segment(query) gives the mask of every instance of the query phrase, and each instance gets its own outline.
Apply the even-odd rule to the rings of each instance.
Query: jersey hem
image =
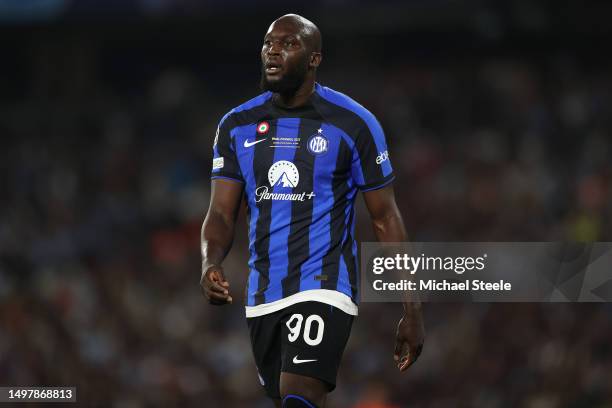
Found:
[[[246,183],[242,180],[238,179],[239,178],[223,175],[212,175],[211,178],[211,180],[216,179],[225,179],[235,181],[243,184]]]
[[[343,293],[335,290],[323,289],[313,289],[300,292],[279,300],[255,306],[245,306],[246,318],[256,317],[276,312],[290,306],[301,302],[314,301],[327,304],[335,307],[350,315],[358,316],[358,306],[352,301],[350,297]]]
[[[365,185],[361,186],[357,186],[358,188],[361,192],[365,192],[374,190],[379,189],[389,184],[395,179],[395,175],[392,172],[391,174],[384,178],[383,180],[376,183],[372,183]]]

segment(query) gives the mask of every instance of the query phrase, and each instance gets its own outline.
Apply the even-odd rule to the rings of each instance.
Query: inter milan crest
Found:
[[[322,129],[318,129],[318,132],[310,137],[307,144],[308,151],[314,155],[320,155],[325,154],[328,150],[329,146],[329,142],[327,138],[322,134]]]

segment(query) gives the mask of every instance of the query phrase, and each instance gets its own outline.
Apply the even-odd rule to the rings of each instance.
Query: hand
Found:
[[[394,356],[398,368],[402,373],[415,362],[421,353],[423,347],[425,334],[422,317],[420,313],[416,314],[404,315],[399,321],[397,329]]]
[[[233,300],[229,292],[229,284],[225,278],[222,267],[217,265],[213,265],[203,269],[200,282],[202,293],[208,299],[210,304],[217,305],[231,304]]]

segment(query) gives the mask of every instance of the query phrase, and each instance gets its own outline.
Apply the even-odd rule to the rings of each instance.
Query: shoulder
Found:
[[[226,113],[222,118],[218,126],[228,126],[233,127],[252,122],[257,120],[258,117],[264,116],[265,112],[264,106],[272,96],[272,92],[265,92],[235,107]]]
[[[317,83],[316,92],[320,97],[322,104],[326,105],[326,117],[331,114],[339,117],[348,126],[353,129],[358,128],[366,128],[373,132],[377,132],[381,131],[380,125],[374,114],[352,98],[343,93],[321,85]]]

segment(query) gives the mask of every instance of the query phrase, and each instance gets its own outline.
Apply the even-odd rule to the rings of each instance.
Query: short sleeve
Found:
[[[226,115],[221,121],[218,126],[213,144],[213,154],[211,179],[221,178],[230,179],[244,183],[244,179],[241,173],[231,133],[231,127]]]
[[[370,120],[364,121],[357,133],[353,150],[351,173],[353,181],[361,191],[366,191],[380,188],[390,183],[394,177],[384,133],[381,126],[375,118],[371,116]]]

